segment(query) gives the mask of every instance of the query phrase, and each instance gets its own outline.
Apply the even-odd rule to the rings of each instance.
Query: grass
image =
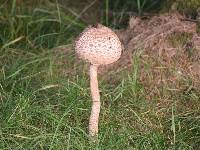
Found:
[[[105,17],[103,16],[105,18],[105,22],[103,18],[103,22],[107,25],[111,26],[113,28],[117,28],[126,27],[130,16],[136,15],[141,16],[145,13],[148,12],[158,12],[162,7],[166,1],[164,0],[106,0],[102,2],[104,6],[105,12]]]
[[[160,95],[153,96],[150,101],[145,98],[150,94],[138,80],[140,67],[140,55],[136,55],[132,71],[122,71],[116,74],[112,72],[112,81],[108,81],[102,75],[100,78],[101,98],[102,105],[101,109],[99,142],[96,144],[90,143],[87,131],[88,121],[91,105],[90,99],[89,80],[87,73],[87,67],[84,63],[76,62],[74,51],[64,52],[57,51],[61,45],[65,45],[66,49],[71,47],[71,43],[76,35],[84,28],[84,24],[78,20],[71,14],[65,14],[58,4],[49,8],[43,6],[38,0],[31,9],[25,3],[23,7],[16,6],[15,0],[11,4],[3,3],[0,8],[0,37],[0,115],[0,150],[7,150],[12,149],[16,150],[39,149],[44,150],[49,149],[53,150],[66,149],[120,149],[156,150],[167,149],[181,149],[195,150],[200,147],[200,138],[199,103],[200,97],[198,90],[191,88],[188,80],[184,81],[186,88],[181,91],[172,91],[168,90],[166,84],[162,89],[158,89]]]

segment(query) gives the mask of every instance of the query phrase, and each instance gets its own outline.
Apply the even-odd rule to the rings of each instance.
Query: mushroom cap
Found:
[[[116,61],[120,58],[122,50],[122,46],[120,41],[116,34],[110,29],[100,24],[95,25],[97,26],[90,26],[85,29],[79,36],[75,43],[75,50],[79,57],[85,60],[90,62],[91,64],[102,65],[110,64]]]

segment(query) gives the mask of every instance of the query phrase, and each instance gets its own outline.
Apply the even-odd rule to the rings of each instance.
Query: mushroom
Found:
[[[84,60],[85,60],[90,63],[90,85],[92,100],[92,108],[90,117],[89,122],[89,134],[91,137],[98,136],[98,127],[100,108],[100,96],[98,86],[97,72],[99,65],[105,65],[110,64],[116,61],[120,58],[122,50],[122,46],[120,41],[116,34],[110,29],[100,24],[95,25],[87,27],[79,36],[75,42],[75,50],[78,56]]]

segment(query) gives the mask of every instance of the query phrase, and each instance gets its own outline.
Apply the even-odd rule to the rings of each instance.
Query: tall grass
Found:
[[[27,4],[22,3],[21,5],[16,5],[16,1],[13,0],[11,4],[8,2],[3,4],[1,8],[2,15],[1,18],[1,39],[0,43],[4,46],[2,47],[14,45],[17,41],[17,45],[21,46],[25,45],[30,47],[38,46],[46,48],[51,48],[62,44],[71,42],[71,37],[73,37],[77,31],[84,27],[83,23],[74,20],[75,16],[71,15],[66,15],[58,6],[58,4],[50,8],[46,8],[38,4],[32,7]],[[11,6],[12,5],[11,9],[7,9]]]

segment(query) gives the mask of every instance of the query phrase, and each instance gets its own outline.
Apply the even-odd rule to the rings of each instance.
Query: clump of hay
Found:
[[[134,55],[139,52],[140,53],[140,69],[139,80],[150,93],[150,95],[159,94],[157,89],[160,87],[167,86],[168,89],[172,88],[178,90],[187,86],[185,80],[187,80],[190,85],[198,88],[200,80],[200,37],[197,33],[197,26],[195,22],[185,21],[183,16],[177,13],[167,13],[143,19],[138,17],[134,17],[130,18],[129,25],[128,29],[116,30],[116,32],[124,45],[124,50],[123,54],[121,58],[117,63],[110,65],[101,68],[100,72],[110,71],[109,70],[115,68],[114,70],[122,70],[126,68],[131,68]]]

